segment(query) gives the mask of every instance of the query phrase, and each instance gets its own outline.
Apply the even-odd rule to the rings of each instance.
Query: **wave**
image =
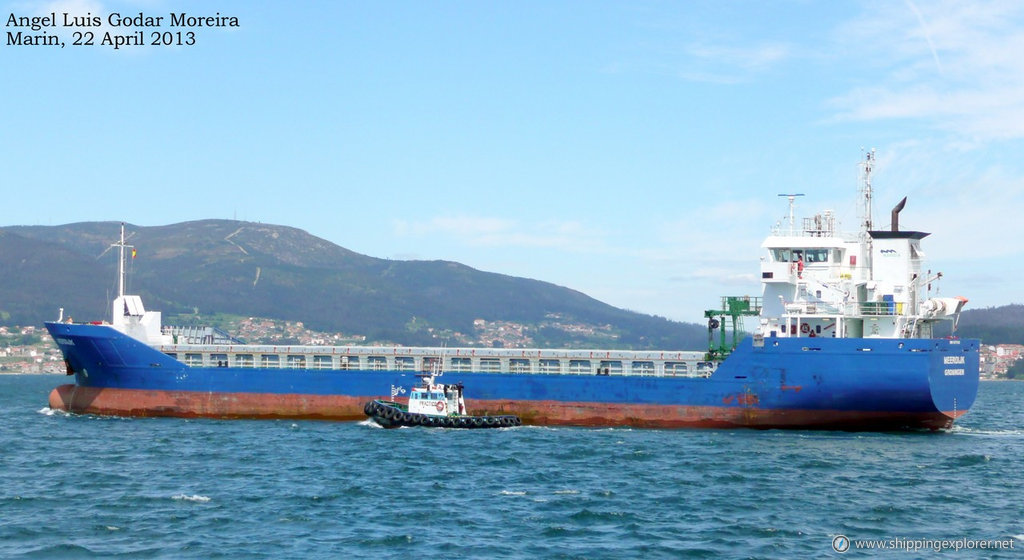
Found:
[[[1020,429],[992,430],[967,427],[956,425],[949,432],[953,434],[977,436],[1013,437],[1019,437],[1024,436],[1024,430]]]
[[[965,454],[946,459],[942,464],[949,466],[970,466],[982,464],[989,462],[993,458],[989,455],[985,454]]]
[[[25,558],[52,558],[79,557],[90,558],[98,556],[96,551],[84,546],[76,544],[63,544],[58,544],[43,546],[23,551],[19,556]]]
[[[594,510],[585,508],[568,516],[569,519],[587,524],[597,521],[620,523],[626,518],[634,518],[636,514],[629,512],[602,510]]]
[[[191,496],[183,494],[179,494],[172,496],[172,500],[183,501],[187,501],[199,503],[206,503],[212,500],[211,498],[204,496],[196,494]]]

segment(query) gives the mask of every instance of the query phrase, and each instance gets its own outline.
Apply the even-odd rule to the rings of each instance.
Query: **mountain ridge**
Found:
[[[233,220],[198,220],[161,226],[126,225],[127,243],[136,247],[139,258],[130,261],[130,291],[142,295],[148,307],[168,314],[219,313],[302,321],[316,330],[365,334],[369,340],[387,340],[405,344],[437,344],[428,330],[407,327],[412,320],[441,330],[471,332],[476,319],[540,325],[551,314],[586,325],[612,325],[620,348],[700,349],[706,342],[706,327],[615,308],[575,290],[541,281],[477,270],[449,260],[413,261],[383,259],[357,253],[293,227]],[[0,228],[0,257],[33,255],[24,266],[0,276],[0,315],[3,322],[39,322],[41,318],[55,317],[58,306],[79,317],[106,318],[112,291],[105,285],[116,276],[116,258],[105,257],[118,233],[118,222],[82,222],[57,226],[13,226]],[[585,342],[566,335],[550,343],[575,345]],[[31,291],[30,286],[45,286],[49,289]],[[89,278],[84,284],[71,278]]]

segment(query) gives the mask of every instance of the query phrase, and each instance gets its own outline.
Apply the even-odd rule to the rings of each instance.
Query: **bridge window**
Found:
[[[796,260],[791,261],[791,250],[787,248],[783,249],[773,249],[772,251],[773,257],[776,262],[793,262]]]
[[[828,262],[828,257],[829,249],[806,249],[804,258],[806,263],[823,263]]]

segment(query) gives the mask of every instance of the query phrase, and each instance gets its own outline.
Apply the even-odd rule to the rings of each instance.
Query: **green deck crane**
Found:
[[[703,315],[708,319],[709,347],[706,360],[722,360],[737,347],[744,333],[741,318],[747,316],[759,316],[761,309],[761,298],[746,296],[722,296],[722,309],[708,310]],[[715,328],[720,330],[720,340],[718,345],[715,344],[714,335]],[[730,329],[732,335],[731,345],[727,345],[727,333]],[[726,321],[727,317],[731,319],[731,329]]]

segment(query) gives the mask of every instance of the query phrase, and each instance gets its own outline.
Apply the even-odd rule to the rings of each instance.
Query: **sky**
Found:
[[[704,309],[718,308],[722,295],[759,295],[760,243],[789,211],[780,193],[798,192],[797,217],[832,208],[846,230],[856,231],[860,160],[875,148],[874,220],[883,226],[898,199],[909,196],[900,226],[933,233],[923,243],[930,270],[944,272],[939,294],[969,298],[968,309],[1024,302],[1024,3],[1017,1],[557,1],[369,1],[0,0],[4,42],[1,46],[0,226],[118,220],[148,227],[216,217],[293,226],[353,251],[386,259],[449,259],[481,270],[542,280],[571,288],[618,307],[683,321],[701,322]],[[105,33],[129,36],[142,29],[148,44],[154,32],[194,32],[191,45],[113,47],[100,44]],[[238,27],[172,28],[170,13],[238,18]],[[18,33],[60,35],[65,47],[9,44]],[[110,16],[162,16],[160,28],[114,27]],[[59,26],[33,31],[10,21],[54,12]],[[98,27],[63,27],[63,13],[101,18]],[[94,44],[74,46],[74,33],[94,33]]]

